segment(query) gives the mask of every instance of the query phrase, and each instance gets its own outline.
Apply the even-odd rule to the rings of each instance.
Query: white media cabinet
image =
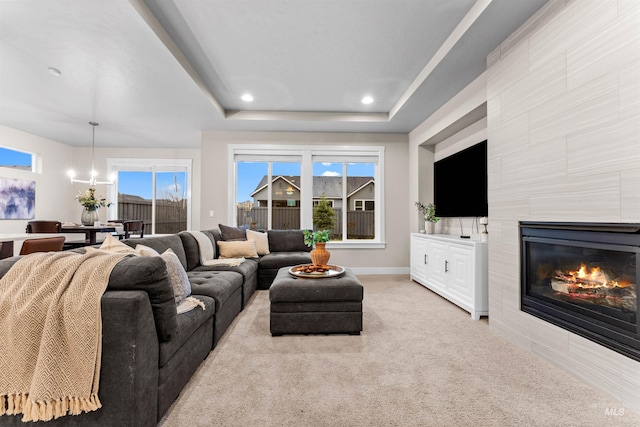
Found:
[[[411,258],[410,263],[411,279],[433,291],[471,313],[472,319],[477,320],[482,316],[488,316],[488,243],[479,241],[461,238],[455,235],[429,234],[411,233]]]

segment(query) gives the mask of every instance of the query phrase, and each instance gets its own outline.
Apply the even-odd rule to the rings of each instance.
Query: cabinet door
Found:
[[[436,287],[442,290],[446,290],[447,286],[447,271],[449,270],[449,266],[446,255],[447,253],[447,244],[433,240],[429,246],[428,259],[428,279],[429,285]]]
[[[411,276],[417,281],[423,284],[427,281],[427,267],[428,257],[427,255],[429,244],[428,240],[416,236],[412,236],[411,241]]]
[[[448,289],[450,293],[460,300],[465,302],[471,305],[474,288],[473,277],[473,251],[470,246],[451,245],[449,249],[449,278]]]

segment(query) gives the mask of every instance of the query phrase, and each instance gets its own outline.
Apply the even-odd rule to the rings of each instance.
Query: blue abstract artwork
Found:
[[[33,219],[35,216],[35,181],[6,178],[0,178],[0,219]]]

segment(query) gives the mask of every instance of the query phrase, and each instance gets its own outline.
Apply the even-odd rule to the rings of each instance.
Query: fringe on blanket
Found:
[[[14,415],[23,414],[21,422],[38,421],[49,421],[67,415],[78,415],[84,412],[89,412],[94,411],[102,407],[102,406],[97,394],[92,394],[89,398],[67,397],[59,399],[54,399],[46,401],[36,401],[30,400],[27,393],[21,393],[17,394],[5,395],[0,396],[0,415]]]

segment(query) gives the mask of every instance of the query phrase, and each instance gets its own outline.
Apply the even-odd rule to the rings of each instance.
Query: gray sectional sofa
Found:
[[[152,248],[161,253],[170,248],[177,255],[189,278],[192,295],[205,304],[205,310],[199,308],[177,315],[173,291],[164,261],[159,257],[128,257],[119,262],[111,273],[107,289],[102,298],[103,342],[99,392],[102,408],[96,411],[75,416],[68,415],[48,422],[51,426],[83,426],[92,425],[126,427],[155,426],[167,411],[198,367],[216,345],[235,318],[249,302],[256,289],[268,289],[276,273],[281,267],[311,262],[308,248],[304,243],[302,230],[268,230],[270,254],[246,260],[238,266],[201,266],[198,243],[191,233],[183,232],[174,235],[128,239],[122,242],[132,247],[141,244]],[[2,415],[0,425],[22,426],[21,416]],[[4,275],[19,257],[0,260],[0,278]],[[223,239],[219,229],[202,231],[214,244]]]

